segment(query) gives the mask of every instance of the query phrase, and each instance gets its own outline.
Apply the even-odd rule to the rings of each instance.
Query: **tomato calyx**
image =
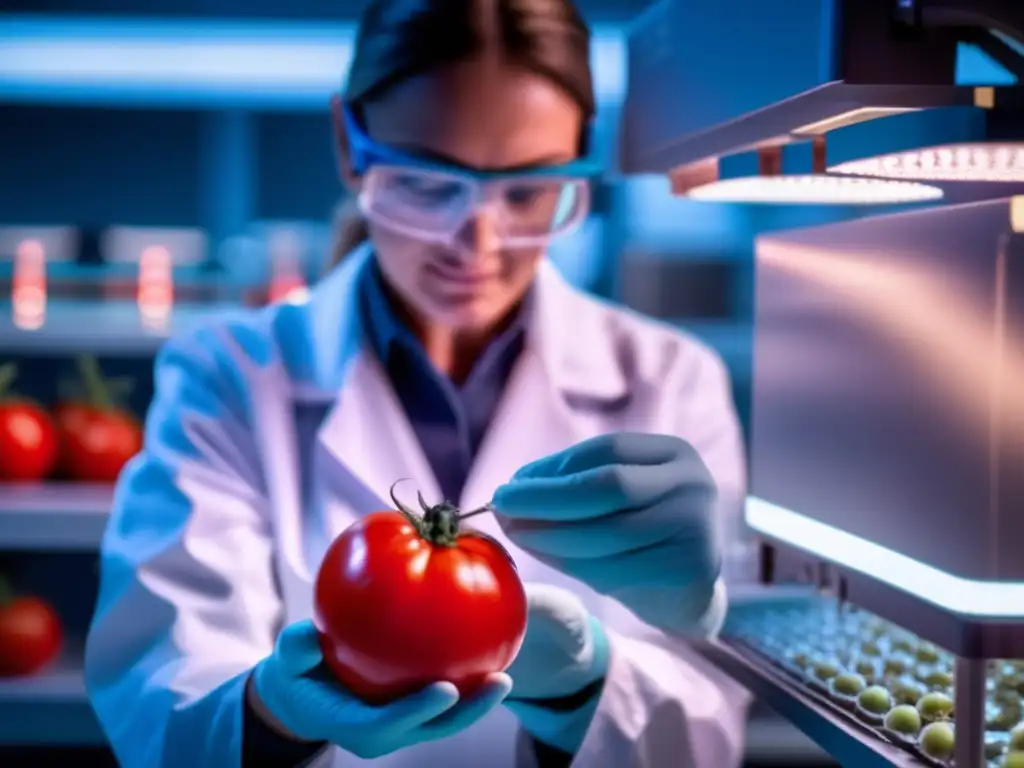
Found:
[[[15,593],[10,583],[6,578],[0,577],[0,608],[4,608],[14,601]]]
[[[18,377],[19,374],[18,365],[12,362],[0,365],[0,403],[9,405],[18,404],[35,405],[35,402],[28,398],[23,396],[15,391],[12,386]]]
[[[455,547],[460,536],[467,535],[461,529],[461,524],[464,520],[483,513],[492,511],[492,507],[487,505],[475,510],[464,513],[455,505],[447,501],[434,505],[427,504],[420,491],[416,493],[421,509],[420,513],[415,511],[398,500],[394,492],[395,487],[403,481],[399,480],[391,486],[389,493],[391,499],[397,510],[414,526],[421,537],[438,546]],[[472,535],[479,535],[476,531]]]
[[[86,393],[86,397],[90,405],[98,409],[106,411],[113,410],[114,403],[99,364],[95,358],[85,355],[78,355],[75,361]]]
[[[18,366],[13,362],[0,365],[0,404],[9,405],[21,405],[35,407],[40,407],[36,401],[17,392],[11,387],[19,375]]]
[[[134,390],[134,381],[124,377],[111,379],[105,376],[96,358],[86,355],[79,355],[76,359],[79,381],[74,388],[67,387],[65,401],[80,401],[98,411],[114,413],[122,403],[123,399]]]
[[[11,386],[17,377],[18,373],[16,364],[12,363],[8,363],[0,366],[0,399],[6,399],[6,396]]]

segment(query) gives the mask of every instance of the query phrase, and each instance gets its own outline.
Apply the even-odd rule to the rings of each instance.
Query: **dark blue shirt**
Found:
[[[461,387],[437,371],[427,357],[420,343],[394,313],[375,264],[365,275],[367,283],[361,294],[364,304],[362,308],[369,345],[383,365],[446,499],[458,503],[472,464],[496,409],[511,371],[522,349],[525,335],[522,314],[485,349]]]

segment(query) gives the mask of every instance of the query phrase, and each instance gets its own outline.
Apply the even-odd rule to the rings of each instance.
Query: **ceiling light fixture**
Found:
[[[1024,182],[1024,142],[1011,143],[977,143],[955,144],[889,154],[842,163],[829,168],[831,172],[863,177],[941,182]]]
[[[941,200],[944,192],[936,187],[915,182],[809,174],[805,175],[749,177],[721,180],[690,189],[687,196],[695,200],[709,202],[733,202],[782,204],[881,205],[899,204]]]

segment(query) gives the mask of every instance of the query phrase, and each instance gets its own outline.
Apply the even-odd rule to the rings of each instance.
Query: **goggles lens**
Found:
[[[384,166],[374,166],[366,172],[359,205],[366,216],[380,225],[414,237],[450,241],[479,212],[486,211],[497,236],[510,245],[541,245],[576,226],[588,214],[589,190],[585,180],[526,175],[482,181],[466,176],[416,168]]]

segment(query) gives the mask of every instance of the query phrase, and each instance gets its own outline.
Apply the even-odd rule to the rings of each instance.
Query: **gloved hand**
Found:
[[[441,739],[459,732],[479,720],[504,699],[511,688],[511,681],[506,674],[495,674],[472,699],[461,701],[455,686],[448,682],[439,682],[396,702],[382,706],[368,706],[348,693],[321,668],[322,658],[316,629],[311,621],[300,621],[282,630],[272,655],[257,665],[251,680],[262,707],[285,729],[297,738],[312,742],[327,741],[360,758],[368,759],[382,756],[417,743]]]
[[[505,706],[516,715],[522,726],[534,739],[571,754],[579,750],[600,698],[601,687],[597,685],[607,674],[609,659],[608,641],[601,623],[591,615],[577,596],[565,590],[550,585],[527,583],[528,617],[527,633],[518,656],[507,671],[513,682],[512,692],[505,701]]]
[[[714,530],[716,486],[708,470],[693,446],[675,437],[654,434],[616,433],[590,439],[521,468],[508,483],[498,488],[492,501],[500,525],[512,542],[553,567],[585,583],[598,592],[615,598],[650,625],[679,634],[716,632],[724,614],[724,593],[716,585],[722,562]]]

